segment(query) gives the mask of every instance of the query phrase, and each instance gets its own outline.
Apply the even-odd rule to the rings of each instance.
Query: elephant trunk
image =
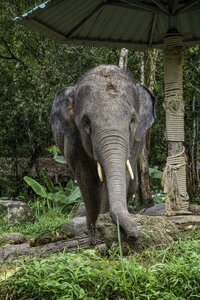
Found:
[[[128,154],[127,148],[128,149],[126,140],[122,134],[119,131],[115,130],[112,135],[109,132],[109,138],[105,133],[100,134],[98,140],[98,147],[100,155],[99,160],[102,165],[106,180],[108,193],[110,210],[112,217],[116,223],[118,219],[119,224],[123,229],[126,233],[128,237],[138,238],[139,234],[136,225],[128,211],[127,206],[127,197],[126,174],[126,162]]]

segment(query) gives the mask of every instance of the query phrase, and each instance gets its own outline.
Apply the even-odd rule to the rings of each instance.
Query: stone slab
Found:
[[[200,226],[200,215],[177,215],[179,216],[175,216],[165,217],[165,218],[173,223],[180,229],[185,230],[189,230],[193,229],[198,226]]]
[[[178,215],[180,216],[176,216],[166,217],[166,218],[173,222],[177,224],[182,224],[186,223],[191,224],[199,224],[200,226],[200,215]]]

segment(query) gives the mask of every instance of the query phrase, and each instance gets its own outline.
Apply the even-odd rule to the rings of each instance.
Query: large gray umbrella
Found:
[[[163,179],[164,189],[167,195],[166,206],[166,211],[167,215],[189,213],[189,199],[186,187],[186,167],[185,150],[183,145],[184,139],[184,107],[182,83],[182,69],[184,58],[184,45],[190,46],[200,41],[200,0],[90,0],[51,0],[44,3],[33,10],[23,15],[21,22],[58,41],[67,42],[96,45],[112,46],[143,49],[149,47],[161,47],[164,43],[165,59],[165,98],[164,107],[166,111],[166,137],[168,144],[168,157]]]

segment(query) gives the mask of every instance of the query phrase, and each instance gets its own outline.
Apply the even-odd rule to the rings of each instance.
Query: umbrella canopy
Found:
[[[106,46],[131,47],[142,49],[149,47],[160,47],[164,42],[165,63],[165,98],[164,107],[166,111],[166,137],[168,144],[168,156],[163,179],[164,189],[167,195],[166,202],[166,215],[189,214],[189,206],[186,182],[186,166],[185,149],[183,145],[184,139],[184,107],[182,81],[184,54],[183,44],[189,46],[194,44],[200,42],[200,0],[83,0],[49,0],[24,15],[20,18],[20,22],[31,27],[44,34],[58,41]]]
[[[86,44],[110,46],[131,47],[137,47],[141,48],[150,47],[160,47],[163,43],[165,35],[169,31],[182,33],[186,45],[191,45],[200,40],[200,0],[116,0],[57,0],[53,0],[45,2],[29,12],[23,15],[21,22],[58,41],[65,42],[76,42]]]

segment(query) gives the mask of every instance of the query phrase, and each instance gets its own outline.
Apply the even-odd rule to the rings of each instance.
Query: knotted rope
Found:
[[[186,174],[185,169],[186,163],[184,154],[185,152],[185,148],[183,148],[183,150],[179,153],[175,155],[171,156],[168,157],[166,165],[163,176],[162,183],[164,187],[164,192],[167,193],[166,208],[166,214],[172,215],[172,211],[176,211],[181,210],[181,213],[185,213],[182,211],[187,211],[189,207],[189,204],[187,200],[189,199],[186,188]]]
[[[166,112],[166,139],[169,141],[184,141],[184,110],[183,95],[182,82],[183,74],[182,67],[184,59],[184,51],[183,44],[181,36],[170,36],[165,38],[165,99],[164,108]]]
[[[178,35],[176,36],[168,36],[165,40],[165,99],[164,108],[166,112],[166,137],[167,141],[178,142],[184,142],[184,110],[183,93],[182,82],[183,72],[182,67],[184,59],[184,51],[182,37]],[[187,213],[189,207],[187,190],[186,189],[186,168],[185,149],[182,145],[183,150],[176,154],[172,155],[167,158],[167,163],[165,168],[162,182],[164,187],[164,191],[167,195],[167,199],[165,205],[165,210],[167,215],[177,214],[177,210],[182,213]]]

